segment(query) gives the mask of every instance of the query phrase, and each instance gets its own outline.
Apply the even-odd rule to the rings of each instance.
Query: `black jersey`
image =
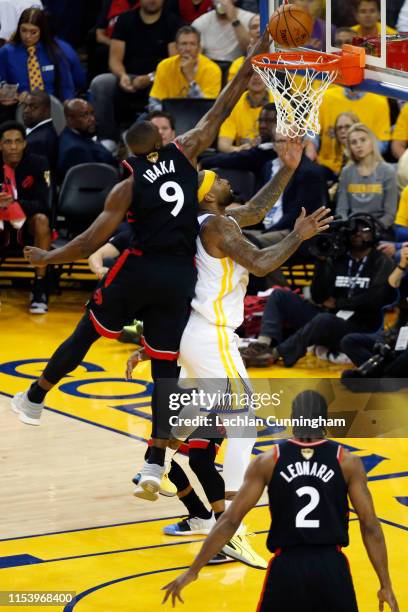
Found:
[[[132,166],[134,183],[132,203],[127,216],[133,230],[132,247],[140,249],[145,253],[166,253],[178,256],[194,257],[196,250],[196,239],[199,228],[197,219],[198,209],[198,172],[173,142],[158,151],[147,155],[139,155],[126,160]]]
[[[308,444],[290,440],[277,446],[277,460],[271,480],[268,487],[268,491],[272,522],[267,541],[268,548],[272,553],[278,548],[307,545],[334,545],[347,546],[349,541],[348,534],[348,512],[347,487],[340,465],[340,461],[343,447],[335,442],[324,440]]]

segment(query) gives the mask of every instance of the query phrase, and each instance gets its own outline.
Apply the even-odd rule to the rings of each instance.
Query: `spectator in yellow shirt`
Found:
[[[396,159],[400,159],[400,158],[408,147],[408,104],[405,104],[402,108],[397,119],[392,135],[391,149],[392,153]]]
[[[356,32],[358,36],[365,37],[371,37],[381,35],[381,21],[380,23],[381,13],[380,0],[359,0],[356,6],[355,13],[357,24],[351,28]],[[397,34],[396,30],[386,25],[386,34]]]
[[[377,94],[358,92],[338,86],[332,86],[324,95],[320,111],[320,123],[321,127],[320,140],[320,148],[317,162],[329,168],[336,174],[340,173],[342,158],[338,154],[335,130],[335,123],[339,114],[346,112],[355,113],[361,122],[371,129],[379,142],[380,151],[384,152],[387,147],[391,131],[389,104],[386,98]]]
[[[221,88],[221,70],[217,64],[200,53],[200,34],[193,26],[184,26],[176,33],[176,46],[177,54],[163,60],[158,64],[149,98],[149,110],[161,109],[163,99],[170,98],[203,98],[214,99],[219,95]]]
[[[225,120],[220,129],[218,139],[218,147],[219,151],[226,153],[238,151],[250,148],[258,143],[259,134],[258,129],[258,119],[263,106],[269,102],[273,102],[273,97],[258,74],[254,73],[251,77],[248,86],[248,90],[243,94],[231,113],[229,117]]]

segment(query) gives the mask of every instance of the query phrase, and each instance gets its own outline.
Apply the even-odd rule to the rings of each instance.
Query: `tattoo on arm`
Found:
[[[248,203],[236,209],[232,210],[227,214],[234,217],[241,227],[253,225],[262,221],[267,213],[275,204],[283,192],[294,173],[293,169],[283,166],[277,173]]]
[[[260,250],[244,238],[234,222],[226,217],[216,217],[213,221],[209,221],[201,235],[204,246],[209,254],[217,258],[229,257],[247,269],[256,276],[263,276],[281,266],[297,249],[303,240],[299,233],[294,231],[276,245]]]

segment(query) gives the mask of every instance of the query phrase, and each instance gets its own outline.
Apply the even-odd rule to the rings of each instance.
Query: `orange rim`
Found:
[[[341,57],[333,54],[309,52],[298,52],[268,53],[257,55],[252,58],[252,64],[262,69],[301,70],[309,68],[317,71],[328,72],[334,72],[338,70]],[[299,62],[296,65],[289,62]],[[265,63],[265,59],[270,60]]]

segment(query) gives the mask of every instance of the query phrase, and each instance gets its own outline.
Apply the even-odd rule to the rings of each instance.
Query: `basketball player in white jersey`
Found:
[[[198,198],[200,207],[196,262],[198,274],[191,314],[181,340],[179,363],[182,367],[180,379],[205,379],[205,390],[227,390],[245,392],[248,388],[248,375],[238,349],[235,330],[243,321],[244,298],[248,281],[248,271],[258,276],[264,276],[278,267],[294,253],[302,242],[327,229],[333,217],[328,217],[329,209],[321,207],[308,217],[303,208],[292,232],[278,244],[264,249],[259,249],[247,241],[242,234],[241,228],[259,223],[277,200],[288,183],[300,161],[302,150],[300,138],[288,141],[282,157],[285,164],[277,174],[245,205],[226,210],[232,199],[231,187],[228,181],[219,177],[213,171],[204,171],[199,174],[199,187]],[[242,437],[230,436],[224,462],[223,475],[225,480],[227,505],[241,486],[256,438],[256,428],[251,431],[247,429]],[[224,550],[227,555],[246,561],[248,546],[243,537],[239,535]],[[172,432],[175,438],[183,439],[193,431],[175,427]],[[136,351],[129,360],[128,373],[142,356]]]

